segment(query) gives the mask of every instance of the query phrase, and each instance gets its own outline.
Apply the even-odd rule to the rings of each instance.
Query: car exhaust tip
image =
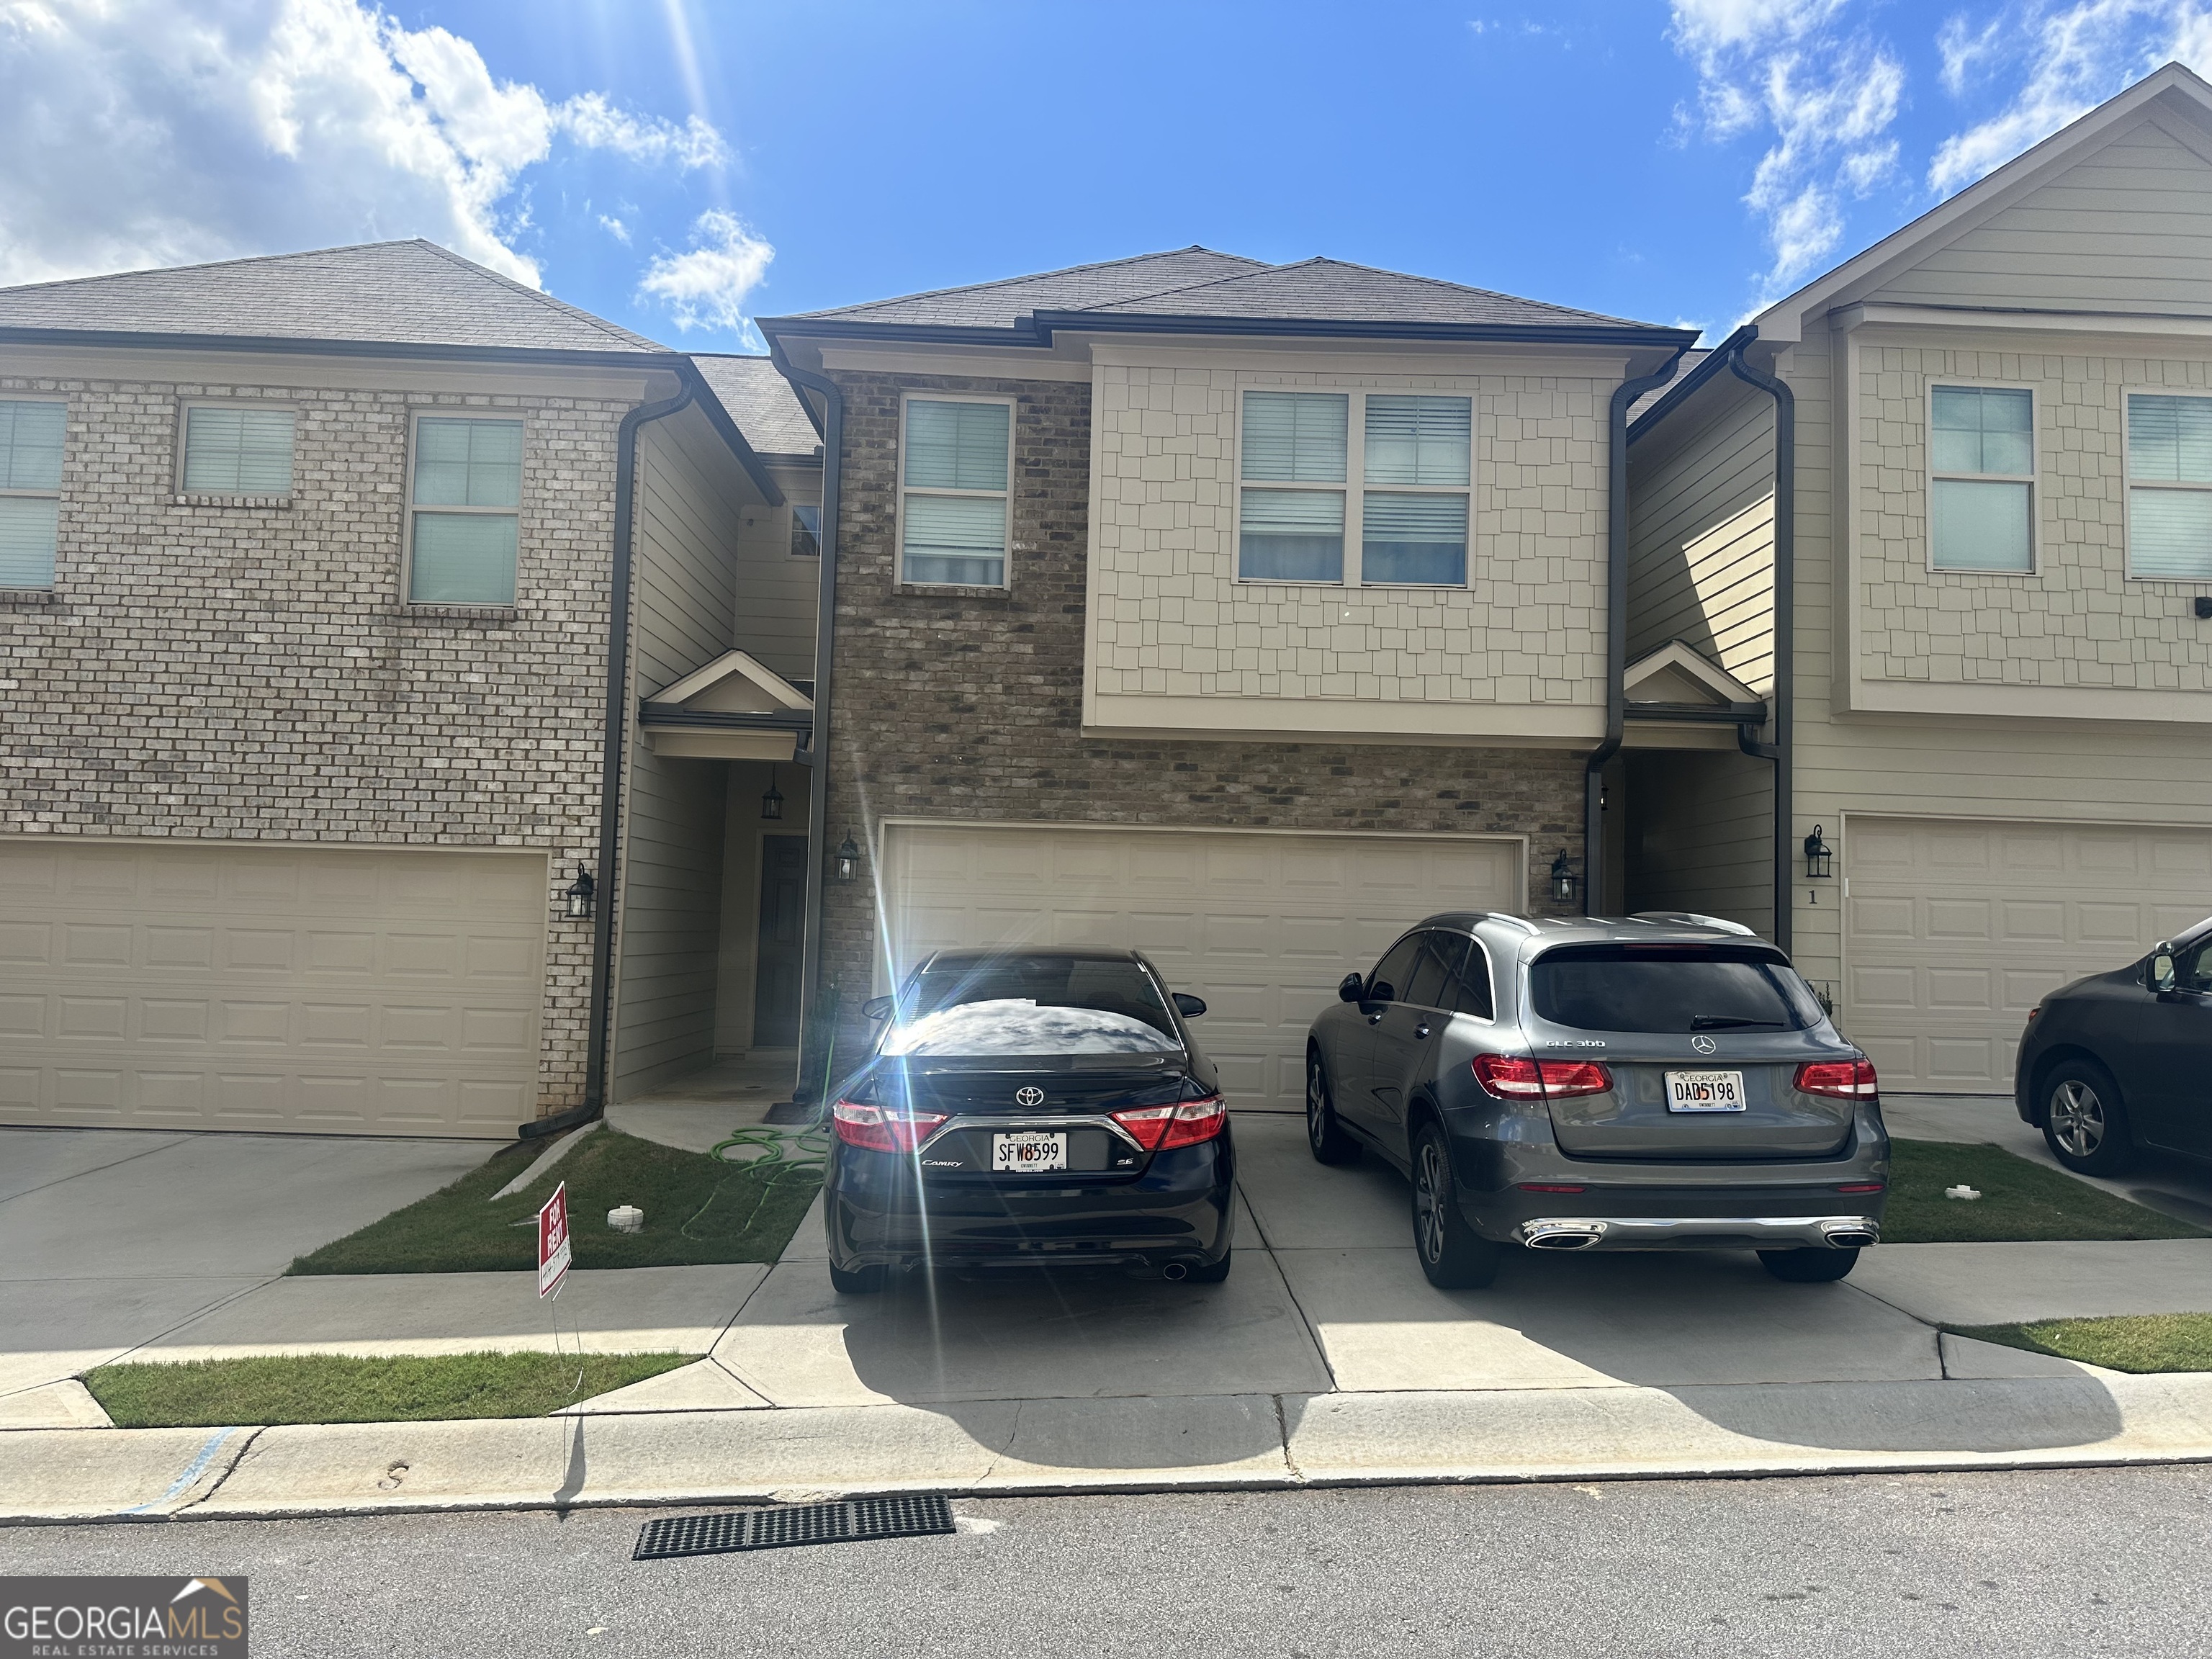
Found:
[[[1162,1277],[1168,1281],[1180,1281],[1187,1279],[1189,1270],[1188,1265],[1181,1262],[1169,1262],[1162,1269]]]
[[[1874,1245],[1879,1243],[1879,1231],[1871,1226],[1852,1226],[1828,1227],[1824,1230],[1826,1243],[1831,1247],[1843,1249],[1858,1249]]]
[[[1522,1227],[1522,1243],[1529,1249],[1552,1250],[1580,1250],[1598,1244],[1607,1231],[1602,1222],[1530,1222]]]

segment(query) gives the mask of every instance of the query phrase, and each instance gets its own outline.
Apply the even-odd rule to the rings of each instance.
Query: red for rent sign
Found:
[[[541,1298],[556,1296],[570,1267],[571,1253],[567,1194],[563,1181],[538,1213],[538,1291]]]

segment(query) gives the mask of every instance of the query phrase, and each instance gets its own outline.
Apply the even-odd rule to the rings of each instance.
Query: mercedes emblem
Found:
[[[1714,1039],[1710,1036],[1700,1035],[1692,1037],[1692,1045],[1694,1050],[1702,1054],[1710,1054],[1715,1052],[1717,1046]]]
[[[1034,1085],[1024,1085],[1015,1091],[1013,1097],[1016,1104],[1025,1109],[1034,1109],[1043,1104],[1046,1098],[1044,1090]]]

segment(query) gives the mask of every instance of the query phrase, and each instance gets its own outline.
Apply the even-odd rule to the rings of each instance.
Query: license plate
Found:
[[[1741,1071],[1669,1072],[1664,1074],[1669,1111],[1677,1113],[1738,1112],[1747,1109]]]
[[[1067,1167],[1067,1135],[1063,1132],[995,1133],[993,1138],[992,1168],[994,1172],[1065,1170]]]

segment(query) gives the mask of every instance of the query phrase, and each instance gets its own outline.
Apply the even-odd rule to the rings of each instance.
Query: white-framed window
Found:
[[[2142,580],[2212,580],[2212,396],[2129,392],[2127,396],[2127,575]]]
[[[179,488],[185,495],[289,496],[292,488],[295,414],[291,409],[222,404],[189,404],[185,407]]]
[[[900,520],[900,580],[908,584],[1006,586],[1013,404],[1009,399],[916,395],[906,398],[902,408]]]
[[[0,588],[30,590],[52,589],[54,580],[66,404],[54,401],[0,398]]]
[[[421,415],[414,422],[409,507],[410,537],[406,597],[410,603],[497,606],[514,604],[524,425],[521,421]]]
[[[1464,586],[1468,578],[1473,400],[1464,396],[1388,392],[1250,390],[1242,395],[1238,471],[1237,576],[1241,580],[1311,582],[1364,586]]]
[[[819,556],[820,551],[821,508],[818,504],[793,503],[790,507],[790,532],[788,551],[793,556]]]
[[[1929,564],[1934,570],[2030,574],[2034,568],[2033,392],[2026,388],[1934,385],[1929,391]]]

